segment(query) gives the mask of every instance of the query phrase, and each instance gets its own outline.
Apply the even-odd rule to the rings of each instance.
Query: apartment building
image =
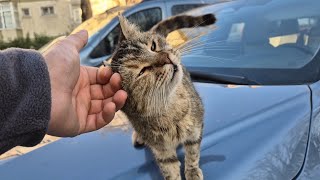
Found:
[[[81,11],[80,4],[81,0],[0,0],[0,40],[5,41],[9,41],[18,37],[26,37],[28,34],[32,39],[35,34],[40,34],[50,36],[55,36],[68,34],[70,32],[77,26],[81,23]]]
[[[9,41],[19,37],[27,37],[34,38],[34,34],[38,34],[50,36],[56,36],[68,34],[82,22],[81,16],[82,12],[81,7],[81,0],[0,0],[0,41]],[[129,5],[141,2],[143,0],[89,0],[93,16],[102,13],[108,9],[117,6],[122,6]]]

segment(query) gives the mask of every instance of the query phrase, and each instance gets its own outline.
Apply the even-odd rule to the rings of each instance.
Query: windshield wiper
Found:
[[[259,83],[253,80],[246,78],[248,77],[232,75],[215,73],[201,71],[197,71],[189,70],[189,72],[193,81],[207,82],[211,82],[225,84],[245,85],[259,85]]]

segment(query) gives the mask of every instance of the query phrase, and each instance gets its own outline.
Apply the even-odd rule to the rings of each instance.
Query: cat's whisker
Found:
[[[201,43],[206,45],[207,44],[217,44],[217,45],[227,42],[226,40],[218,41],[210,41],[213,39],[208,39],[204,40],[196,42],[186,44],[187,47],[190,46]]]
[[[199,51],[204,50],[219,51],[227,51],[229,55],[231,51],[236,51],[240,49],[227,49],[223,48],[225,49],[219,48],[198,48],[196,49],[189,49],[182,51],[181,52],[182,56],[183,55],[186,53],[190,53],[193,52],[191,53],[197,52],[201,52]]]
[[[203,42],[197,42],[195,43],[189,44],[179,49],[181,51],[185,50],[186,49],[191,49],[198,46],[203,46],[206,44]]]
[[[185,36],[190,40],[194,39],[194,38],[199,36],[198,32],[196,35],[192,36]],[[204,35],[208,34],[208,32],[200,32],[200,35]],[[210,40],[208,39],[212,40],[216,38],[217,37],[212,37],[214,38],[205,39],[208,40]]]
[[[230,54],[230,52],[234,52],[236,50],[232,50],[220,49],[216,49],[211,51],[226,51],[226,53]],[[201,50],[192,50],[194,51],[189,50],[191,51],[186,51],[181,54],[189,53],[192,53],[201,52]]]
[[[110,64],[104,64],[105,66],[110,67],[117,67],[115,68],[120,67],[126,67],[126,65],[122,64],[112,64],[114,65]]]
[[[103,64],[108,66],[111,65],[122,65],[124,64],[114,62],[110,63],[106,62],[106,63]]]
[[[112,66],[122,65],[120,64],[115,63],[111,64],[104,64],[108,66],[114,65]]]
[[[204,20],[194,26],[189,28],[187,28],[189,29],[185,31],[187,32],[182,31],[182,32],[184,35],[186,37],[191,40],[194,40],[196,38],[202,37],[202,36],[207,34],[207,33],[211,31],[203,32],[201,32],[201,35],[197,35],[197,36],[190,39],[191,35],[191,34],[196,33],[198,27],[207,21],[208,20]],[[174,41],[178,40],[182,40],[179,38],[175,38],[177,39],[170,39]]]
[[[228,58],[224,58],[216,56],[202,55],[195,55],[198,57],[208,57],[212,59],[210,60],[219,60],[224,62],[228,61],[231,62],[229,61],[234,62],[239,61],[237,60]]]
[[[194,55],[187,52],[188,53],[184,53],[184,54],[180,56],[185,57],[191,56],[196,57],[214,57],[221,58],[223,57],[214,56],[206,55],[194,54]],[[239,54],[228,53],[228,55],[236,56]],[[232,61],[234,61],[234,59],[232,59],[224,58],[224,59]]]
[[[228,58],[224,58],[216,56],[211,56],[205,55],[205,57],[212,57],[210,58],[218,59],[226,61],[235,61],[233,62],[238,61],[238,60]]]
[[[190,56],[194,56],[197,57],[202,55],[200,54],[194,54],[197,52],[193,51],[189,51],[187,52],[183,52],[185,53],[181,54],[181,57]],[[227,52],[226,53],[231,56],[235,56],[239,54],[231,53],[229,51]]]
[[[189,42],[185,43],[184,46],[180,47],[181,48],[187,47],[190,46],[201,43],[204,43],[204,41],[202,41],[192,42],[195,40],[199,40],[196,38],[194,39],[193,39]]]
[[[225,63],[225,59],[223,59],[215,57],[212,56],[210,60],[216,61],[221,63]],[[203,56],[206,57],[211,57],[209,56]],[[201,57],[201,56],[200,55],[200,57]]]
[[[198,27],[205,22],[207,21],[205,20],[201,22],[190,28],[191,29],[193,29],[189,31],[185,34],[188,38],[189,35],[191,35],[191,33],[193,33],[197,27]]]
[[[180,49],[180,51],[182,51],[188,49],[192,49],[197,48],[208,45],[215,45],[213,46],[209,46],[212,47],[217,47],[217,48],[221,47],[226,48],[231,47],[236,48],[235,46],[227,45],[221,45],[221,46],[219,45],[215,42],[211,42],[209,43],[198,43],[188,46],[185,47]],[[206,48],[208,48],[207,46]]]
[[[194,42],[193,41],[198,39],[207,34],[209,32],[203,32],[199,35],[194,36],[196,37],[185,36],[189,39],[187,41],[180,45],[179,45],[178,49],[180,46],[180,48],[186,45],[187,44]],[[208,40],[212,40],[215,38],[208,38],[210,39],[206,39],[206,42]]]
[[[115,68],[119,68],[121,66],[109,66],[107,67]]]
[[[233,48],[226,48],[220,47],[222,48],[218,47],[214,48],[201,47],[199,48],[187,49],[187,51],[193,51],[206,50],[219,51],[223,51],[224,50],[229,51],[233,50],[234,51],[239,50],[241,49]],[[185,51],[180,51],[183,52]]]
[[[193,41],[197,40],[201,37],[203,36],[201,35],[194,37],[191,39],[190,39],[177,47],[177,49],[180,49],[188,45],[189,44],[193,43]],[[197,41],[200,42],[202,41]]]
[[[227,42],[227,40],[211,41],[214,40],[216,39],[214,38],[207,38],[209,39],[205,39],[203,40],[198,42],[200,42],[204,42],[213,41],[209,43],[220,43]],[[195,42],[195,43],[199,43],[197,42]]]
[[[197,44],[195,45],[202,43],[203,43],[203,45],[218,44],[224,42],[226,42],[226,40],[219,41],[207,42],[211,39],[207,39],[207,40],[196,42],[194,44],[190,44],[190,46],[185,46],[188,47],[192,47],[192,45]]]
[[[240,50],[240,48],[236,48],[222,47],[199,47],[190,49],[189,50],[193,51],[205,50],[209,50],[216,51],[214,50],[220,51],[224,50],[229,51],[233,50],[234,51]]]
[[[195,40],[196,40],[208,34],[210,32],[208,31],[201,31],[200,34],[195,31],[198,29],[193,29],[195,30],[190,30],[192,31],[188,32],[187,31],[188,35],[186,35],[186,38],[189,40],[186,42],[190,42],[189,43],[194,41]],[[194,33],[194,35],[190,35],[192,34]]]
[[[201,46],[193,48],[185,49],[179,52],[190,51],[206,50],[240,50],[240,48],[224,47],[217,47],[219,46],[215,47],[203,47]]]
[[[202,22],[195,25],[196,26],[191,27],[192,29],[185,34],[187,37],[190,37],[191,34],[196,32],[197,28],[201,25],[207,21],[208,20],[206,20],[202,21]]]

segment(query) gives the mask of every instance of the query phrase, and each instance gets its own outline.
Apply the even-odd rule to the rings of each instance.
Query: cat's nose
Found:
[[[160,54],[160,58],[163,63],[166,64],[173,64],[170,58],[168,53],[164,52],[161,52]]]

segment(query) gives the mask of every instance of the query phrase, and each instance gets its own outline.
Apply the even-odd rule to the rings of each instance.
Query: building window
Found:
[[[73,19],[75,23],[79,23],[79,25],[82,21],[81,16],[82,12],[80,8],[76,8],[78,9],[73,9]]]
[[[15,25],[13,13],[13,9],[11,5],[11,3],[5,2],[1,3],[0,4],[0,29],[8,29],[15,28]]]
[[[23,16],[30,16],[30,12],[29,8],[22,8],[22,12]]]
[[[54,7],[53,6],[50,6],[46,7],[41,7],[42,16],[43,15],[53,15],[54,13]]]

